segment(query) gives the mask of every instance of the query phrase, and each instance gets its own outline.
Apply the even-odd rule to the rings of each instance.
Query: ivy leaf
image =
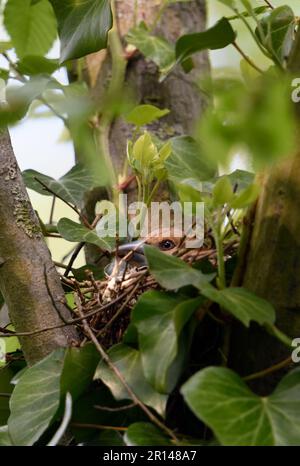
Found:
[[[223,17],[212,27],[202,32],[185,35],[181,36],[176,43],[176,59],[181,62],[193,54],[207,49],[215,50],[224,48],[235,41],[236,35],[227,18]]]
[[[231,183],[228,177],[226,176],[222,176],[224,177],[219,178],[213,189],[213,201],[214,205],[219,206],[217,205],[221,206],[228,203],[232,200],[233,196],[233,191]]]
[[[217,303],[233,315],[246,326],[249,327],[250,321],[254,321],[261,325],[268,324],[274,324],[275,320],[275,311],[272,305],[267,301],[261,298],[244,288],[226,288],[222,290],[219,290],[208,284],[201,289],[202,294],[209,299]]]
[[[230,205],[233,209],[241,209],[249,206],[255,202],[260,192],[260,188],[257,184],[253,184],[248,187],[242,191],[236,196],[234,198],[231,202]]]
[[[61,399],[68,392],[72,393],[72,397],[75,401],[91,383],[99,357],[93,345],[89,344],[81,348],[61,348],[56,350],[44,359],[33,366],[28,368],[19,375],[16,386],[10,399],[10,407],[11,413],[8,421],[9,433],[14,444],[22,446],[33,445],[51,424],[59,410]]]
[[[144,376],[141,361],[141,357],[139,351],[123,344],[119,344],[112,347],[108,352],[109,357],[115,366],[121,373],[130,387],[140,400],[157,411],[160,415],[164,415],[166,405],[167,397],[164,395],[157,393],[147,381]],[[98,366],[95,376],[95,379],[100,379],[108,386],[116,400],[120,400],[131,399],[127,391],[121,382],[107,365],[102,360]]]
[[[57,35],[57,23],[51,6],[47,0],[41,0],[34,5],[30,0],[8,0],[4,12],[4,24],[11,38],[14,47],[19,58],[23,58],[27,55],[45,55],[51,47]]]
[[[68,172],[58,180],[30,169],[23,172],[23,177],[27,188],[29,188],[43,195],[51,196],[52,194],[47,191],[37,180],[39,180],[56,194],[66,201],[74,205],[80,205],[86,191],[90,190],[92,187],[97,185],[97,181],[90,170],[89,170],[80,164],[77,164]]]
[[[32,77],[28,82],[21,86],[11,86],[6,89],[6,96],[7,104],[3,105],[0,110],[0,126],[5,126],[12,124],[21,119],[25,116],[32,101],[41,96],[46,89],[50,87],[50,77],[41,76],[39,77]]]
[[[96,280],[100,280],[104,278],[104,273],[103,269],[98,266],[96,266],[92,264],[87,264],[77,269],[73,268],[71,270],[76,280],[81,281],[82,281],[86,280],[87,276],[86,271],[92,272],[93,275]]]
[[[236,192],[238,193],[243,190],[244,190],[253,184],[255,176],[254,173],[243,170],[238,169],[231,173],[231,174],[227,175],[232,184],[232,185],[236,187]]]
[[[190,378],[183,386],[181,390],[185,400],[195,415],[203,421],[212,429],[222,445],[239,446],[290,446],[299,445],[300,439],[300,370],[296,369],[285,376],[278,385],[274,392],[268,397],[260,397],[253,393],[242,379],[234,372],[226,368],[209,367],[200,371]]]
[[[14,444],[21,446],[30,446],[34,444],[49,426],[60,404],[60,378],[63,366],[65,349],[58,349],[41,361],[33,366],[28,368],[17,384],[10,399],[10,404],[11,414],[8,421],[9,433]]]
[[[166,74],[174,66],[175,60],[175,53],[173,45],[172,45],[162,37],[155,36],[150,34],[150,32],[144,22],[142,22],[138,26],[134,28],[129,31],[126,37],[127,42],[133,45],[148,59],[153,61],[157,65],[159,69],[162,74]]]
[[[139,105],[134,108],[127,114],[125,116],[125,120],[129,123],[133,124],[139,127],[150,124],[154,121],[159,119],[171,112],[167,109],[159,109],[158,107],[151,105]]]
[[[124,439],[127,446],[172,446],[172,442],[170,440],[165,434],[152,424],[144,422],[139,422],[130,425],[127,430],[124,436]]]
[[[151,272],[159,284],[168,290],[174,290],[188,285],[192,285],[198,288],[201,288],[214,279],[215,274],[204,274],[199,270],[194,269],[187,264],[182,260],[174,256],[171,256],[163,253],[156,248],[145,245],[144,249],[148,264]]]
[[[91,342],[80,348],[68,348],[65,356],[63,370],[61,376],[61,394],[64,395],[68,392],[71,394],[73,402],[84,392],[91,382],[100,358],[99,354],[95,347]]]
[[[30,76],[34,75],[43,74],[47,74],[51,75],[53,72],[59,68],[59,64],[58,60],[53,59],[49,59],[41,56],[35,55],[29,55],[20,60],[17,64],[17,69],[21,74]]]
[[[190,184],[193,180],[200,181],[206,180],[214,176],[215,169],[207,164],[200,150],[199,146],[193,138],[188,136],[181,136],[170,139],[172,152],[166,161],[165,166],[168,172],[168,175],[171,180],[183,184]]]
[[[108,31],[112,28],[112,15],[109,0],[87,0],[79,2],[76,0],[50,0],[57,18],[58,24],[59,34],[61,42],[61,55],[60,62],[62,63],[68,60],[80,58],[86,55],[100,50],[106,48]]]
[[[269,6],[265,5],[267,6],[254,7],[253,10],[254,14],[257,16],[262,14],[269,10]],[[231,21],[233,20],[240,19],[240,16],[247,17],[252,17],[252,14],[247,11],[244,11],[239,14],[241,15],[234,15],[226,18]],[[228,5],[229,2],[226,3],[226,0],[224,1],[220,0],[218,1],[225,4],[228,6],[232,6],[233,5]]]
[[[183,298],[156,291],[150,291],[143,294],[139,300],[133,311],[131,322],[137,328],[138,334],[139,346],[144,373],[146,378],[157,391],[161,393],[170,393],[175,386],[181,374],[181,372],[189,346],[183,334],[186,325],[201,304],[203,298],[189,299]]]
[[[294,32],[296,19],[293,11],[287,4],[274,9],[271,12],[264,15],[260,22],[260,27],[257,28],[256,33],[262,44],[282,63],[288,58],[294,41]]]
[[[71,220],[67,218],[63,218],[59,220],[57,227],[62,237],[68,241],[73,242],[84,242],[96,245],[103,250],[108,251],[112,251],[115,243],[115,239],[108,237],[102,238],[97,234],[96,230],[91,230],[86,227]]]
[[[13,446],[8,430],[8,426],[7,425],[5,426],[1,426],[0,429],[0,446]]]

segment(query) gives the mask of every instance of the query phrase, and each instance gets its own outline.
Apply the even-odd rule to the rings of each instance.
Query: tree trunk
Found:
[[[159,72],[156,65],[139,53],[128,59],[125,74],[125,88],[133,90],[137,104],[152,104],[162,108],[167,108],[171,111],[164,119],[151,125],[149,129],[161,139],[166,139],[175,136],[193,133],[195,123],[200,116],[207,104],[207,96],[199,90],[199,79],[209,74],[210,70],[208,54],[204,52],[195,56],[194,61],[195,68],[187,75],[178,64],[163,82],[159,82]],[[156,34],[174,43],[181,34],[205,30],[206,18],[205,0],[197,0],[184,3],[171,4],[164,12],[155,30]],[[87,57],[87,79],[91,88],[93,98],[100,102],[110,81],[111,67],[111,56],[103,51]],[[132,136],[132,126],[127,124],[122,118],[117,118],[112,124],[107,135],[108,139],[107,144],[116,172],[121,173],[126,153],[126,140]],[[129,30],[134,24],[134,0],[120,0],[115,2],[119,33],[122,41]],[[144,20],[148,25],[152,25],[162,4],[162,0],[139,0],[137,23]],[[103,196],[103,191],[95,190],[87,195],[86,211],[91,220],[94,214],[95,203]],[[88,263],[95,263],[99,257],[96,246],[88,245],[86,253]],[[168,197],[169,193],[161,191],[157,194],[159,199]],[[128,192],[129,197],[135,200],[135,190]]]
[[[261,177],[262,191],[253,216],[249,221],[247,227],[252,231],[249,236],[248,249],[241,259],[242,265],[239,271],[243,271],[237,284],[245,287],[272,303],[276,310],[276,325],[285,333],[291,337],[300,337],[300,288],[299,284],[300,266],[300,151],[297,154],[283,161],[275,167],[270,169]],[[266,334],[265,330],[253,325],[249,331],[236,322],[232,329],[230,365],[243,375],[262,370],[273,365],[290,356],[292,350],[285,347],[273,337]],[[257,381],[253,385],[260,393],[265,394],[270,392],[281,378],[285,371],[279,371],[271,375]],[[289,63],[289,72],[294,73],[300,72],[300,31],[299,29]],[[299,121],[299,104],[295,113]]]
[[[16,160],[13,151],[8,131],[0,131],[0,155],[1,159],[0,174],[0,288],[9,309],[10,318],[17,332],[29,332],[57,325],[62,323],[61,314],[66,319],[72,317],[64,304],[64,295],[59,278],[42,235],[37,218],[33,210]],[[27,363],[31,365],[44,357],[58,347],[65,347],[77,340],[77,333],[71,326],[44,332],[37,335],[20,337],[21,344]]]

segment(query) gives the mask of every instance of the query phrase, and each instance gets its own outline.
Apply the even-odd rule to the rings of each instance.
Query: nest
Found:
[[[74,291],[76,297],[75,301],[80,302],[81,310],[85,317],[91,329],[103,347],[107,349],[113,345],[122,341],[123,336],[130,322],[131,311],[135,305],[139,297],[148,290],[162,289],[151,274],[146,266],[138,267],[130,265],[130,257],[117,260],[114,272],[109,276],[101,280],[95,280],[91,271],[86,270],[87,279],[81,282],[78,281],[74,278],[69,278],[63,277],[63,282]],[[179,251],[176,255],[189,264],[193,264],[200,261],[207,260],[211,263],[213,267],[217,267],[216,252],[215,248],[205,248]],[[232,253],[236,250],[236,245],[232,244],[227,250],[227,257],[230,257]],[[83,342],[87,341],[83,329],[82,322],[78,322],[78,326],[81,332]],[[75,307],[72,311],[73,318],[79,318]]]

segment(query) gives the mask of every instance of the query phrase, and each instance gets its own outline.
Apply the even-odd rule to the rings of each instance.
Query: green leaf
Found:
[[[11,439],[9,435],[8,428],[7,424],[6,426],[1,426],[0,429],[0,446],[13,446]]]
[[[72,267],[72,272],[77,281],[83,281],[87,279],[87,276],[86,271],[92,272],[93,275],[96,280],[100,280],[104,278],[104,272],[102,268],[91,264],[87,264],[77,269],[73,268]]]
[[[167,397],[164,395],[157,393],[147,381],[144,376],[141,361],[141,357],[139,351],[123,344],[119,344],[112,347],[108,352],[110,359],[123,376],[130,387],[140,400],[157,411],[160,415],[164,415],[166,405]],[[103,361],[99,363],[95,376],[95,379],[100,379],[108,386],[116,400],[120,400],[131,399],[127,391],[121,382],[107,365]]]
[[[190,34],[182,36],[179,38],[176,44],[176,58],[181,61],[182,61],[197,52],[207,49],[215,50],[216,49],[222,49],[235,41],[236,35],[232,27],[227,19],[223,17],[212,27],[203,32]]]
[[[127,430],[124,436],[124,439],[127,446],[172,446],[172,442],[170,440],[165,434],[152,424],[144,422],[139,422],[130,425]]]
[[[12,124],[21,119],[25,116],[31,103],[34,99],[39,98],[50,85],[50,78],[43,76],[38,77],[32,77],[28,82],[21,86],[16,87],[16,86],[7,87],[6,92],[6,96],[7,104],[2,106],[0,109],[0,126],[5,127],[10,124]]]
[[[68,241],[73,242],[84,242],[94,244],[103,250],[108,251],[112,250],[115,242],[115,238],[104,237],[106,238],[100,238],[95,230],[91,230],[86,227],[71,220],[67,218],[63,218],[59,220],[57,227],[62,237]]]
[[[159,284],[168,290],[174,290],[189,285],[193,285],[198,288],[202,288],[204,286],[215,277],[215,274],[204,274],[199,270],[194,269],[187,264],[182,260],[176,257],[162,253],[159,249],[145,245],[144,248],[148,264],[151,272]]]
[[[125,116],[125,120],[129,123],[133,124],[140,127],[141,126],[148,125],[154,121],[159,119],[171,112],[167,109],[159,109],[158,107],[151,105],[138,105],[127,114]]]
[[[214,109],[209,109],[201,120],[199,132],[205,157],[212,162],[226,165],[231,159],[233,152],[242,147],[251,156],[255,169],[260,169],[275,162],[293,152],[296,146],[295,139],[295,120],[292,105],[290,80],[286,79],[284,75],[279,76],[268,73],[253,81],[247,88],[239,79],[222,79],[214,81]]]
[[[266,4],[266,6],[262,6],[253,8],[253,11],[256,16],[260,15],[264,13],[269,10],[269,8]],[[245,12],[240,12],[240,14],[238,15],[234,15],[226,18],[230,21],[238,19],[240,19],[240,16],[247,17],[252,17],[252,13],[251,15],[248,11],[243,11]],[[230,3],[230,0],[228,2],[220,0],[218,1],[220,2],[228,5],[226,6],[232,6],[227,4]]]
[[[230,205],[233,209],[241,209],[249,206],[255,202],[260,192],[260,188],[257,184],[253,184],[241,192],[236,196],[234,198],[231,202]]]
[[[294,41],[294,34],[296,19],[293,11],[287,4],[274,9],[265,15],[263,17],[260,22],[260,27],[257,28],[256,33],[262,43],[271,53],[271,54],[276,56],[278,60],[282,63],[288,58]]]
[[[29,55],[20,60],[17,64],[17,68],[20,73],[24,75],[28,75],[49,74],[51,75],[53,72],[59,68],[58,60],[53,59],[49,59],[41,56],[35,55]]]
[[[30,169],[23,172],[23,177],[27,188],[29,188],[41,194],[51,196],[52,194],[47,191],[37,180],[39,180],[52,191],[66,201],[74,205],[79,206],[83,199],[85,192],[98,184],[90,170],[80,164],[77,164],[68,172],[58,180]]]
[[[3,53],[13,48],[13,45],[11,41],[0,41],[0,53]]]
[[[14,444],[21,446],[29,446],[34,444],[49,426],[59,406],[60,400],[60,378],[63,366],[65,349],[58,349],[41,361],[28,369],[20,379],[14,390],[10,400],[10,404],[11,414],[8,421],[9,433]]]
[[[130,30],[126,37],[127,42],[133,45],[148,59],[153,61],[157,65],[159,69],[162,74],[166,74],[174,65],[175,61],[175,53],[173,45],[168,42],[164,38],[153,35],[152,36],[143,21],[140,25]]]
[[[212,429],[222,445],[239,446],[294,446],[300,444],[300,370],[296,369],[285,376],[278,385],[274,392],[268,397],[260,397],[253,393],[236,373],[226,368],[219,368],[209,367],[197,373],[183,385],[181,391],[185,400],[193,412]]]
[[[72,396],[73,402],[87,389],[93,379],[94,374],[100,358],[99,354],[95,347],[91,342],[80,348],[68,348],[65,357],[63,371],[61,377],[61,395],[65,395],[68,391]]]
[[[215,169],[207,164],[205,159],[202,154],[199,146],[194,139],[188,136],[180,136],[170,139],[172,152],[165,164],[169,177],[172,181],[184,184],[191,184],[194,180],[199,181],[207,180],[213,176],[215,172]]]
[[[18,337],[11,336],[13,337],[7,338],[5,340],[5,348],[6,354],[9,353],[13,353],[21,349],[20,343]],[[5,327],[8,330],[15,331],[15,329],[12,324]],[[1,338],[0,340],[1,342]]]
[[[136,305],[133,311],[131,322],[137,328],[138,334],[139,346],[144,373],[146,378],[157,391],[161,393],[170,393],[174,388],[181,374],[188,348],[186,343],[186,339],[182,340],[182,334],[186,325],[196,310],[201,306],[202,298],[188,299],[179,297],[156,291],[150,291],[143,294]]]
[[[99,356],[93,344],[88,344],[80,348],[58,349],[41,361],[17,375],[15,379],[16,386],[12,394],[10,401],[11,414],[8,421],[9,433],[15,445],[33,445],[45,431],[53,421],[56,415],[60,413],[59,409],[61,401],[68,391],[72,396],[74,402],[91,383],[97,365],[99,361]]]
[[[27,55],[43,55],[48,52],[56,37],[57,33],[57,23],[51,6],[47,0],[42,0],[35,4],[31,4],[31,0],[8,0],[4,12],[4,24],[11,38],[14,47],[19,58],[23,58]]]
[[[73,59],[79,58],[102,49],[106,48],[108,31],[112,28],[112,15],[109,0],[86,0],[82,1],[74,0],[50,0],[56,15],[58,23],[59,34],[61,42],[61,63]]]
[[[213,201],[214,205],[219,206],[221,206],[228,203],[232,200],[233,196],[233,191],[231,183],[228,177],[226,176],[222,176],[224,177],[219,178],[213,190]]]
[[[267,301],[257,296],[244,288],[226,288],[222,290],[219,290],[208,284],[200,290],[204,296],[220,305],[242,322],[245,326],[249,327],[250,321],[254,321],[261,325],[268,324],[274,324],[275,320],[275,311],[272,305]]]
[[[253,172],[249,172],[244,170],[240,170],[238,169],[231,173],[231,174],[227,175],[230,180],[232,184],[232,185],[236,187],[236,192],[240,193],[239,192],[247,188],[252,184],[253,184],[255,176]]]

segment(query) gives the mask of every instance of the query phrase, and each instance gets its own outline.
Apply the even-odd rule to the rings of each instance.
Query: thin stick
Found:
[[[32,336],[41,333],[57,329],[67,326],[82,322],[85,319],[93,316],[100,312],[109,308],[127,296],[128,290],[126,292],[116,298],[116,299],[97,309],[88,313],[83,317],[79,317],[65,323],[56,325],[33,331],[29,332],[23,332],[17,333],[0,327],[0,332],[4,332],[0,336],[1,338],[17,336],[16,337]]]
[[[59,195],[56,193],[38,178],[36,177],[34,177],[35,180],[43,186],[45,190],[46,190],[53,195],[58,198],[74,211],[79,216],[83,223],[87,228],[92,229],[91,226],[85,217],[85,216],[82,215],[78,208],[67,201]]]
[[[274,7],[268,0],[264,0],[267,5],[272,9],[274,9]]]
[[[64,273],[64,277],[66,277],[67,278],[70,272],[77,257],[80,252],[84,246],[86,242],[82,242],[78,244],[73,252],[69,262]]]
[[[133,408],[137,406],[137,404],[135,403],[131,403],[127,405],[114,408],[105,406],[95,405],[94,408],[99,410],[111,412],[115,412],[128,410]],[[1,397],[1,393],[0,395]]]
[[[151,421],[155,424],[176,442],[178,442],[177,438],[171,429],[170,429],[158,419],[136,395],[128,384],[123,375],[119,370],[113,363],[107,354],[104,350],[91,329],[86,320],[81,309],[81,304],[78,297],[75,295],[75,301],[77,305],[78,310],[78,314],[83,318],[83,326],[86,333],[94,344],[101,357],[114,373],[120,381],[128,393],[129,396],[136,405],[138,405],[144,413],[148,416]]]
[[[263,72],[263,70],[258,67],[250,58],[250,57],[246,55],[243,51],[238,45],[236,42],[233,42],[232,44],[241,55],[248,63],[251,67],[252,67],[257,71],[262,74]]]
[[[53,196],[51,208],[49,222],[50,226],[53,222],[53,219],[55,207],[56,200],[56,196]]]
[[[104,334],[113,323],[120,315],[123,311],[129,302],[139,286],[140,282],[141,279],[140,279],[130,293],[125,301],[121,306],[116,313],[109,322],[105,325],[103,329],[102,329],[97,333],[97,337],[98,337]]]
[[[293,362],[291,356],[288,357],[288,358],[268,368],[255,373],[249,375],[243,378],[245,381],[249,381],[264,377],[288,366],[292,364],[293,364]]]
[[[82,428],[94,429],[105,430],[122,431],[126,432],[128,428],[124,427],[120,427],[110,426],[95,424],[82,423],[72,422],[70,425],[70,426]]]

